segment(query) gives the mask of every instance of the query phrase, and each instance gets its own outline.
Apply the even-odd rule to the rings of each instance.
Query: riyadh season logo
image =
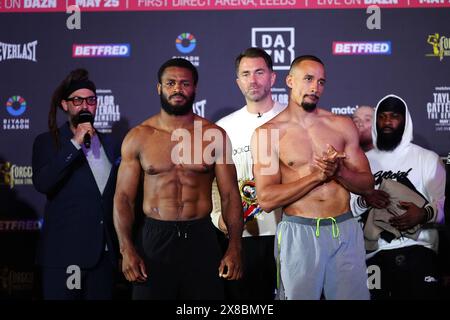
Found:
[[[29,128],[30,122],[29,118],[20,117],[24,114],[28,107],[26,100],[22,96],[18,95],[15,95],[8,98],[6,102],[6,110],[9,115],[13,116],[13,118],[3,118],[3,130],[28,130]]]
[[[19,96],[12,96],[7,100],[6,107],[8,113],[13,116],[19,116],[23,114],[26,110],[27,106],[26,100],[23,97]]]
[[[189,33],[181,33],[176,39],[175,44],[178,51],[184,54],[190,53],[191,52],[195,49],[196,45],[196,39],[193,34]]]
[[[174,56],[171,58],[183,58],[191,62],[194,66],[198,67],[200,64],[199,56],[193,55],[188,55],[192,52],[193,52],[197,45],[197,41],[194,35],[190,33],[186,32],[185,32],[178,35],[175,40],[175,46],[178,52],[184,55],[179,56]]]

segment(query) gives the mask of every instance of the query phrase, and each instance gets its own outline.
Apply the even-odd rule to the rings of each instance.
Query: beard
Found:
[[[315,110],[317,106],[317,104],[311,103],[302,102],[302,104],[301,105],[304,110],[308,112],[311,112]]]
[[[404,122],[403,124],[393,131],[388,133],[383,132],[383,130],[377,126],[377,146],[379,150],[387,151],[391,151],[395,149],[400,143],[402,139],[404,131]]]
[[[190,98],[189,98],[184,95],[180,93],[175,94],[169,97],[168,99],[161,93],[160,97],[161,105],[162,109],[168,113],[169,115],[180,116],[188,114],[192,109],[195,98],[195,94],[194,92]],[[183,97],[186,101],[183,105],[173,106],[169,101],[170,97],[171,98],[175,96],[179,96]]]
[[[317,106],[317,103],[312,103],[306,102],[303,100],[301,104],[302,108],[307,112],[311,112],[315,110]],[[311,96],[315,96],[318,101],[318,97],[314,95]],[[308,96],[309,95],[305,95],[304,98]]]
[[[253,90],[251,89],[244,93],[245,98],[250,101],[254,102],[258,102],[264,99],[271,93],[270,88],[262,88],[262,91],[257,92],[252,94],[251,91]]]

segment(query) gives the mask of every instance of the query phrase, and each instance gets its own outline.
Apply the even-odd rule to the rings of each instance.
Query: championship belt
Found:
[[[262,212],[262,210],[257,202],[256,189],[254,180],[241,180],[239,183],[239,189],[242,201],[244,223],[253,220],[258,213]]]

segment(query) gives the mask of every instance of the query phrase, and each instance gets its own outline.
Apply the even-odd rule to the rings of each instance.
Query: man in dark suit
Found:
[[[83,69],[75,69],[67,76],[54,92],[49,115],[49,131],[36,137],[33,147],[33,183],[36,189],[47,196],[43,225],[37,255],[37,263],[42,269],[42,286],[44,299],[111,299],[115,269],[118,264],[117,247],[117,240],[112,221],[112,209],[118,162],[120,158],[120,144],[113,142],[111,137],[97,133],[92,125],[97,106],[97,101],[95,84],[89,80],[87,71]],[[68,122],[58,128],[56,124],[56,114],[59,107],[68,115]]]

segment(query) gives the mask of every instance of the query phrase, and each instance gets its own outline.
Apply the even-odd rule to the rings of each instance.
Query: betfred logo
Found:
[[[386,41],[384,42],[333,42],[333,55],[391,55],[391,41]]]
[[[73,44],[73,58],[92,58],[115,57],[129,57],[131,49],[129,44],[108,44],[96,45],[88,44],[90,45],[84,44]]]

